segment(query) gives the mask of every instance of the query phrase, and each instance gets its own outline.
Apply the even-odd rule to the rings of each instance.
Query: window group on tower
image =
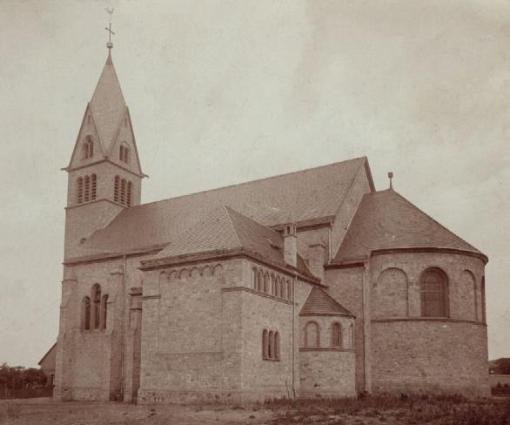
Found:
[[[97,186],[97,179],[96,174],[93,174],[89,176],[83,176],[78,177],[77,182],[77,203],[79,204],[91,201],[96,200]]]
[[[132,203],[132,182],[128,181],[122,177],[122,179],[117,175],[114,179],[114,201],[126,206],[130,207]]]

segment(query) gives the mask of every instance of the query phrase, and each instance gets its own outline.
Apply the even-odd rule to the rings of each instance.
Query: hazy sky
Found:
[[[113,28],[115,32],[113,58],[133,122],[143,169],[151,177],[143,182],[142,202],[146,202],[367,155],[379,190],[387,187],[386,172],[393,169],[396,190],[491,258],[486,270],[490,357],[510,356],[510,194],[510,1],[469,1],[297,0],[211,1],[22,1],[0,0],[0,115],[1,147],[0,236],[0,363],[35,365],[57,337],[67,177],[59,168],[67,166],[85,108],[106,60],[106,6],[115,6]]]

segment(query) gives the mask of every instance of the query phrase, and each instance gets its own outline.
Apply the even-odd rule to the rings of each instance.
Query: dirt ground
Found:
[[[219,424],[232,425],[274,425],[301,424],[324,425],[402,425],[421,424],[454,425],[510,425],[510,401],[506,399],[496,399],[473,402],[460,399],[401,399],[393,397],[371,397],[365,400],[340,400],[278,401],[263,405],[239,406],[208,405],[203,406],[159,405],[138,405],[115,403],[85,402],[56,402],[50,399],[0,400],[0,425],[111,425],[115,424],[132,425],[138,424],[151,425],[215,425]]]

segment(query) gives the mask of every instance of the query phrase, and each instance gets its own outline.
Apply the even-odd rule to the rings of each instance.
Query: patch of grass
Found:
[[[275,415],[272,424],[286,424],[305,423],[307,419],[313,417],[313,424],[330,424],[333,416],[351,423],[360,424],[366,422],[378,421],[384,423],[454,425],[510,425],[510,402],[498,402],[487,400],[471,401],[460,395],[441,395],[435,396],[421,395],[395,397],[391,395],[379,395],[375,396],[366,396],[356,399],[328,399],[290,400],[284,399],[272,400],[264,403],[264,408],[273,411]]]

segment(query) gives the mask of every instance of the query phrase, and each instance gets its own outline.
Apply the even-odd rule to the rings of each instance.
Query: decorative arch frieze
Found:
[[[192,266],[172,269],[161,272],[160,276],[162,281],[179,280],[186,280],[190,278],[203,277],[209,277],[221,275],[223,272],[223,266],[218,263],[216,264],[209,264],[202,266]]]

